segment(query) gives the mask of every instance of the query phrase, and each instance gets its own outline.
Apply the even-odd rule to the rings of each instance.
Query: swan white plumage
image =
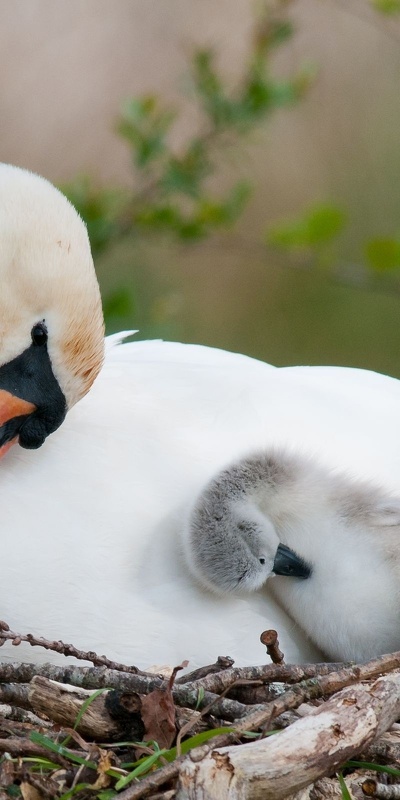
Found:
[[[281,604],[307,632],[312,640],[332,659],[360,661],[400,649],[400,499],[367,482],[357,481],[346,475],[324,469],[315,460],[280,449],[273,449],[257,453],[233,463],[211,480],[195,503],[183,532],[183,542],[189,568],[199,583],[219,593],[262,590],[268,580],[270,589]]]
[[[244,356],[198,346],[158,342],[108,343],[103,367],[90,392],[75,405],[100,367],[102,329],[85,228],[64,198],[42,178],[4,165],[0,167],[0,323],[0,434],[8,430],[7,448],[13,436],[26,446],[36,446],[48,431],[28,431],[26,442],[21,427],[14,427],[9,395],[24,393],[23,426],[41,410],[40,396],[31,401],[24,378],[35,376],[35,369],[19,370],[23,385],[9,388],[17,358],[31,348],[32,326],[46,319],[51,372],[70,409],[63,423],[36,452],[14,445],[0,464],[0,490],[2,525],[2,578],[0,582],[0,615],[16,630],[42,633],[141,667],[154,663],[178,663],[186,657],[192,667],[209,662],[221,654],[231,655],[238,664],[261,663],[265,656],[258,637],[265,628],[277,628],[287,660],[316,660],[322,656],[270,595],[219,599],[195,585],[183,562],[179,533],[184,515],[206,482],[227,463],[263,446],[284,445],[319,456],[328,466],[344,468],[393,490],[400,487],[399,413],[400,383],[391,378],[363,370],[335,368],[275,368]],[[4,644],[0,658],[48,661],[49,653],[30,647],[13,648]],[[64,346],[75,333],[82,346],[88,336],[91,350],[82,360],[80,347]],[[79,281],[79,302],[72,288]],[[85,373],[85,358],[91,371]]]

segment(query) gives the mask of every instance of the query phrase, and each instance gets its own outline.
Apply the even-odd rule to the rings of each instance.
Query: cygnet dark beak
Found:
[[[283,544],[280,544],[277,549],[273,567],[273,572],[277,575],[302,578],[309,578],[312,573],[312,567],[308,564],[292,550]]]

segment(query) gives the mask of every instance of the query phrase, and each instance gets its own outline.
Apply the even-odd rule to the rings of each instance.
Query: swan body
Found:
[[[238,461],[224,470],[208,484],[195,504],[184,531],[184,545],[189,568],[200,583],[218,592],[260,589],[271,576],[276,576],[270,586],[274,595],[317,645],[332,659],[359,661],[400,648],[400,498],[390,495],[368,482],[361,482],[323,468],[313,459],[297,456],[283,450],[269,450]]]
[[[121,336],[106,340],[105,362],[89,393],[88,388],[101,366],[103,333],[85,228],[64,198],[46,182],[30,173],[3,166],[0,170],[0,281],[7,289],[7,304],[0,306],[0,446],[8,452],[0,463],[1,552],[0,615],[15,631],[44,634],[143,668],[154,663],[176,664],[188,658],[191,668],[211,662],[220,654],[233,656],[237,664],[261,663],[266,657],[258,638],[263,630],[276,627],[288,661],[319,660],[322,655],[267,589],[240,597],[218,597],[198,585],[186,568],[180,534],[186,516],[207,481],[229,463],[260,447],[285,446],[319,457],[328,467],[345,469],[394,491],[400,488],[399,418],[400,383],[392,378],[361,370],[334,368],[276,368],[241,355],[199,346],[157,342],[120,343]],[[22,353],[38,354],[32,331],[44,318],[47,326],[47,366],[65,399],[66,418],[54,433],[41,380],[32,389],[31,378],[44,373],[38,360],[25,371],[17,360]],[[5,643],[0,652],[1,660],[66,661],[52,653],[25,645],[17,648]],[[43,446],[33,452],[20,427],[37,415],[45,422]],[[21,267],[16,277],[10,266],[16,258]],[[15,417],[14,404],[26,403]],[[73,289],[79,279],[79,305]],[[36,208],[33,223],[29,208]]]

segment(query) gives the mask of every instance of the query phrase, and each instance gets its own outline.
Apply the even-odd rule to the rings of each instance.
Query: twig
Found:
[[[37,726],[45,728],[51,728],[52,723],[41,718],[31,711],[8,704],[0,705],[0,729],[5,732],[5,727],[2,723],[2,720],[14,721],[16,722],[29,724],[31,731],[33,726]]]
[[[28,694],[29,694],[29,685],[20,683],[4,683],[0,685],[0,703],[10,704],[26,709],[31,709],[31,705]]]
[[[124,665],[109,659],[105,656],[96,654],[94,651],[84,651],[80,650],[73,645],[61,641],[49,640],[43,637],[37,637],[32,634],[21,634],[11,631],[8,624],[1,620],[0,623],[0,648],[7,641],[11,641],[12,645],[18,646],[23,642],[29,643],[32,646],[38,646],[48,650],[62,654],[66,656],[72,656],[77,659],[91,662],[96,666],[105,666],[111,669],[128,673],[137,674],[147,674],[141,672],[137,667]]]
[[[185,684],[202,679],[210,674],[214,674],[232,667],[234,663],[234,660],[228,656],[218,656],[216,663],[197,669],[180,677],[181,678],[176,679],[175,684]]]
[[[279,641],[277,631],[272,629],[270,629],[265,631],[261,634],[260,639],[261,643],[265,645],[267,649],[267,653],[270,657],[273,663],[281,665],[284,664],[284,656],[283,652],[279,649]]]
[[[139,784],[134,785],[128,788],[124,791],[118,794],[118,800],[141,800],[165,784],[175,779],[179,772],[179,768],[187,756],[180,756],[172,763],[161,768],[142,779]]]
[[[367,796],[376,798],[380,800],[400,800],[400,785],[386,785],[378,782],[371,778],[369,778],[363,782],[361,786],[363,793]]]
[[[398,735],[393,735],[391,731],[388,731],[369,747],[367,751],[360,756],[360,760],[370,762],[382,761],[386,763],[394,764],[398,769],[400,765],[400,741]]]
[[[260,705],[269,702],[279,695],[284,691],[284,684],[280,682],[274,683],[264,683],[259,680],[249,681],[251,680],[237,680],[229,689],[229,698],[236,700],[248,706]]]
[[[281,682],[286,683],[297,683],[302,680],[335,672],[345,667],[351,666],[351,664],[339,662],[335,663],[305,664],[301,665],[279,665],[271,664],[259,666],[243,667],[234,667],[207,677],[199,681],[195,681],[190,684],[191,690],[197,690],[201,687],[206,691],[217,693],[222,692],[237,680],[258,681],[265,683]]]
[[[269,665],[257,667],[234,668],[207,677],[201,681],[190,684],[191,690],[197,690],[201,687],[206,691],[217,693],[223,690],[236,679],[255,679],[270,681],[296,683],[308,678],[319,678],[333,674],[340,674],[348,668],[354,675],[356,670],[362,671],[363,680],[377,677],[400,667],[400,650],[392,654],[384,655],[358,666],[344,663],[331,663],[296,665]]]
[[[67,760],[58,754],[38,745],[28,739],[22,738],[15,738],[12,737],[4,739],[0,739],[0,752],[8,752],[12,757],[29,756],[34,756],[51,760],[66,768],[70,766]],[[77,751],[69,751],[77,755],[81,754]]]

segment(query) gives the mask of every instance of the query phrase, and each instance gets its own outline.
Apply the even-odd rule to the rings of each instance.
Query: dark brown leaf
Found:
[[[153,740],[157,742],[160,748],[170,748],[174,739],[176,734],[175,715],[175,708],[170,687],[164,689],[157,689],[145,696],[142,701],[141,715],[145,729],[144,741]]]

